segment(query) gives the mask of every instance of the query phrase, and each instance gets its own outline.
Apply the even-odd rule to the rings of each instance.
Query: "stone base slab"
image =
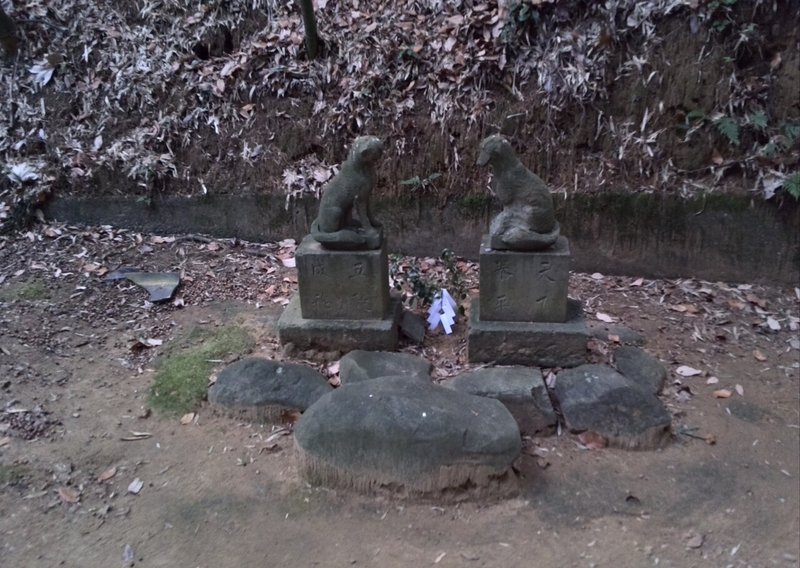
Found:
[[[403,308],[399,301],[391,299],[389,312],[391,317],[382,319],[314,319],[302,318],[299,295],[295,295],[286,307],[277,324],[279,339],[282,345],[291,343],[299,350],[315,349],[325,351],[340,351],[347,352],[357,349],[375,351],[393,351],[397,348],[399,323]]]
[[[567,307],[567,319],[566,323],[489,321],[481,320],[480,307],[480,299],[471,302],[470,325],[468,339],[468,356],[470,362],[494,362],[499,365],[521,365],[547,367],[573,367],[586,363],[588,331],[580,302],[569,299]]]

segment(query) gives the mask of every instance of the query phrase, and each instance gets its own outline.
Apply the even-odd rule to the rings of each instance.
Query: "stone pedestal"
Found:
[[[568,240],[561,236],[550,250],[538,252],[525,252],[491,249],[489,236],[485,236],[482,241],[479,259],[480,285],[480,305],[481,317],[486,320],[499,321],[538,322],[566,322],[567,295],[570,255]]]
[[[309,235],[304,238],[296,252],[299,292],[291,301],[278,321],[279,338],[282,344],[292,343],[298,349],[310,349],[350,351],[354,349],[375,350],[395,350],[398,339],[398,323],[402,313],[402,304],[389,298],[388,263],[385,240],[380,249],[360,251],[336,251],[325,249]]]
[[[571,367],[586,363],[586,344],[589,335],[581,304],[567,298],[570,253],[568,240],[561,236],[553,247],[547,251],[527,252],[491,250],[488,235],[482,239],[480,255],[480,297],[471,304],[468,346],[469,360],[473,362],[493,362],[504,365],[533,365],[547,367]]]

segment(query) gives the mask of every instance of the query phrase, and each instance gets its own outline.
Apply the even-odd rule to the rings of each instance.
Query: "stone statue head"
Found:
[[[377,163],[381,157],[383,152],[383,143],[379,138],[372,136],[362,136],[355,139],[351,147],[349,158],[352,162],[365,165],[371,165]]]
[[[493,164],[506,158],[514,155],[514,151],[510,143],[506,137],[500,134],[496,134],[487,137],[481,142],[480,149],[480,153],[477,162],[477,166],[483,166],[489,163]]]

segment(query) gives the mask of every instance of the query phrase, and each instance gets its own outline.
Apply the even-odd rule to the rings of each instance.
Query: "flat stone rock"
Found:
[[[671,416],[658,398],[635,384],[630,380],[607,365],[590,364],[562,371],[558,374],[554,391],[567,426],[574,433],[593,431],[605,437],[610,445],[627,449],[653,449],[663,446],[670,437]]]
[[[389,352],[356,350],[349,353],[340,360],[339,369],[341,384],[348,384],[370,380],[386,376],[404,375],[429,381],[432,368],[431,363],[419,357],[410,354]]]
[[[617,369],[624,376],[647,391],[657,395],[663,388],[667,375],[667,370],[655,357],[637,347],[631,346],[622,346],[615,351],[614,358]]]
[[[466,493],[507,493],[517,488],[510,464],[520,455],[521,443],[517,422],[498,400],[475,396],[420,381],[399,381],[392,378],[383,378],[343,386],[327,394],[307,410],[297,423],[294,430],[300,472],[310,483],[351,488],[369,492],[383,490],[401,494],[435,494],[439,496],[462,496]]]
[[[392,350],[397,347],[399,331],[399,323],[402,307],[399,301],[390,301],[389,316],[383,319],[310,319],[302,317],[301,304],[299,295],[295,295],[286,307],[277,324],[279,338],[282,345],[292,344],[293,348],[298,350],[339,351],[345,352],[355,349]]]
[[[215,383],[209,388],[208,399],[212,406],[231,414],[269,422],[279,420],[283,412],[295,410],[304,411],[332,388],[321,374],[310,368],[302,365],[275,361],[250,356],[228,366],[220,372]]]
[[[522,433],[530,435],[549,435],[555,432],[557,421],[541,372],[538,368],[524,367],[490,367],[462,373],[442,385],[472,395],[494,398],[503,403],[516,420]]]
[[[481,307],[479,300],[474,299],[471,304],[468,338],[468,357],[471,362],[480,362],[504,365],[517,365],[547,367],[573,367],[586,363],[588,333],[581,303],[570,299],[567,303],[567,321],[563,323],[545,322],[493,321],[483,319],[480,311]]]
[[[427,326],[425,319],[409,311],[404,310],[400,322],[400,333],[418,345],[424,342]]]

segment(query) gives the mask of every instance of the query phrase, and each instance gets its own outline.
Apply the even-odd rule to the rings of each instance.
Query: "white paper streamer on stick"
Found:
[[[434,330],[441,323],[446,334],[451,334],[456,318],[456,307],[457,305],[455,301],[446,289],[443,289],[434,296],[434,300],[428,312],[429,316],[427,320],[429,326],[429,330]]]

